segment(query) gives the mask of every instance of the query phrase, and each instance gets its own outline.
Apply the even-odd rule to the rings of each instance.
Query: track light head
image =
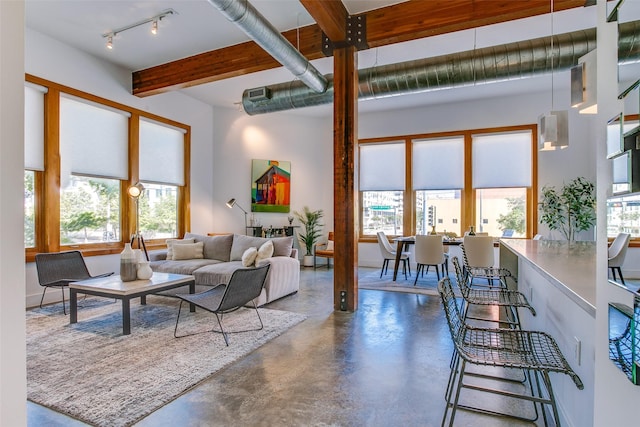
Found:
[[[157,34],[158,28],[158,20],[153,20],[152,23],[151,33],[155,35]]]
[[[106,47],[111,50],[112,48],[113,50],[113,36],[111,35],[107,37],[107,40]]]

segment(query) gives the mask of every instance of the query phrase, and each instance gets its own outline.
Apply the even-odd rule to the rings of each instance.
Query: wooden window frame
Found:
[[[412,181],[412,140],[457,137],[462,137],[464,141],[464,186],[461,190],[461,230],[466,230],[474,224],[475,214],[475,190],[472,184],[472,136],[489,133],[503,133],[519,131],[531,131],[531,186],[526,189],[526,211],[527,233],[526,238],[530,238],[537,233],[537,195],[538,179],[537,174],[538,154],[537,145],[538,135],[537,124],[509,126],[431,133],[417,134],[360,139],[358,145],[388,143],[404,141],[405,147],[405,189],[403,197],[403,235],[414,235],[416,230],[415,220],[416,214],[414,205],[416,197]],[[376,236],[363,234],[363,210],[358,211],[359,221],[358,239],[362,242],[376,242]],[[359,190],[359,205],[363,206],[363,192]],[[394,165],[385,165],[390,168]]]
[[[135,202],[127,194],[127,188],[139,181],[139,122],[142,117],[178,128],[184,131],[184,163],[185,185],[178,186],[177,207],[178,237],[182,237],[186,231],[190,229],[190,175],[191,127],[187,125],[88,93],[35,76],[26,73],[25,81],[48,88],[45,98],[44,126],[45,130],[44,142],[45,146],[45,170],[41,172],[36,171],[34,180],[35,198],[35,247],[25,249],[25,258],[27,262],[34,262],[36,253],[70,250],[81,250],[84,256],[92,256],[114,254],[121,252],[127,240],[123,237],[135,234]],[[60,245],[60,160],[59,147],[60,97],[62,93],[70,95],[129,113],[129,162],[128,166],[129,180],[120,180],[121,238],[120,242],[107,242],[91,244]],[[150,239],[145,241],[148,250],[164,247],[166,239]]]

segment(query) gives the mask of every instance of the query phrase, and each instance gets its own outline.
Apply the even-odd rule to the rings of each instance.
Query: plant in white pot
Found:
[[[301,212],[295,211],[294,213],[295,217],[299,220],[304,230],[298,234],[298,238],[302,246],[305,248],[306,252],[303,259],[303,266],[313,266],[313,249],[316,243],[319,239],[321,235],[321,229],[322,225],[320,221],[323,216],[323,209],[311,211],[306,205]]]
[[[583,177],[579,177],[566,184],[558,191],[554,187],[544,186],[542,192],[539,204],[540,222],[547,225],[550,230],[559,230],[569,242],[575,241],[575,233],[586,230],[594,226],[596,221],[595,200],[595,185]]]

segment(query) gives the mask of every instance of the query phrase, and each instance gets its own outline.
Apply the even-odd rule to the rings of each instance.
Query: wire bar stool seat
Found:
[[[480,328],[467,325],[460,312],[449,278],[443,278],[438,286],[451,336],[457,356],[453,372],[455,386],[447,393],[445,410],[441,424],[445,425],[450,409],[449,426],[453,425],[457,408],[530,421],[535,421],[538,417],[537,404],[541,407],[545,425],[547,420],[543,405],[550,405],[556,426],[561,426],[549,373],[554,372],[569,375],[578,389],[584,389],[583,384],[579,377],[571,368],[561,352],[553,337],[543,332],[501,328]],[[480,408],[461,405],[459,401],[462,388],[491,393],[532,402],[536,413],[535,418],[527,418],[513,414],[503,413]],[[499,378],[467,371],[467,365],[521,369],[528,373],[530,395],[501,389],[491,388],[464,382],[465,376],[478,376],[500,380]],[[530,373],[535,377],[537,393],[535,393]],[[543,394],[540,377],[547,394]]]

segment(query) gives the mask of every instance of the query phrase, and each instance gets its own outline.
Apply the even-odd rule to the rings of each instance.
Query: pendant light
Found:
[[[538,121],[539,141],[540,151],[549,151],[568,147],[568,112],[565,110],[554,110],[554,38],[553,17],[554,9],[553,0],[551,0],[550,6],[551,18],[551,44],[550,48],[551,62],[551,111],[538,117]]]

